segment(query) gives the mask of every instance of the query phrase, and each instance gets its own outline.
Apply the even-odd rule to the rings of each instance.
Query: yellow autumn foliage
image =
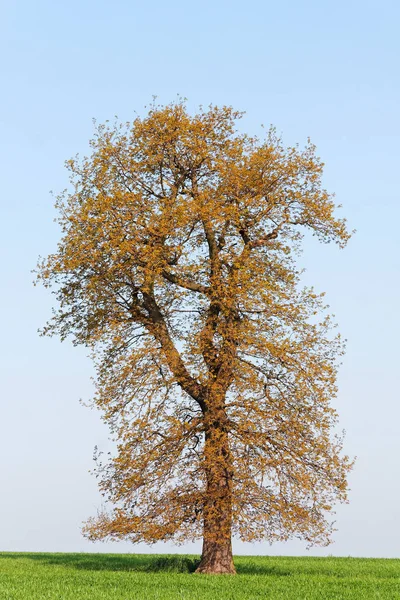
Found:
[[[153,106],[145,118],[136,118],[133,123],[97,126],[90,157],[68,161],[73,189],[57,199],[62,235],[57,251],[39,264],[39,279],[47,286],[55,286],[59,307],[43,333],[73,337],[74,343],[91,347],[97,364],[96,403],[118,442],[118,451],[107,464],[99,465],[100,487],[112,508],[87,522],[86,533],[90,538],[127,538],[134,542],[172,539],[179,542],[204,536],[202,571],[232,572],[231,534],[245,540],[283,540],[296,536],[314,543],[329,543],[331,528],[329,514],[335,502],[346,500],[346,477],[352,462],[342,454],[342,440],[332,433],[338,417],[330,404],[336,393],[337,358],[343,352],[340,337],[334,334],[320,294],[300,287],[297,257],[305,231],[343,247],[350,237],[344,220],[336,217],[334,200],[321,185],[323,167],[311,142],[303,149],[285,147],[272,129],[263,141],[240,133],[236,127],[241,114],[228,107],[211,107],[191,116],[182,101],[166,106]]]

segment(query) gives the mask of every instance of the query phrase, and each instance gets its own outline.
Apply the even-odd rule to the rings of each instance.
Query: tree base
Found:
[[[236,572],[233,561],[231,544],[229,539],[229,543],[223,544],[216,542],[205,542],[203,546],[203,550],[200,563],[195,572],[203,574],[225,574],[234,575]]]

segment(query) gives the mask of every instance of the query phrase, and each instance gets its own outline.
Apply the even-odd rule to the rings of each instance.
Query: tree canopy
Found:
[[[204,537],[201,572],[234,572],[231,550],[231,534],[246,540],[284,540],[296,536],[321,545],[329,542],[331,531],[330,512],[336,501],[345,501],[350,460],[342,454],[342,438],[333,432],[338,417],[330,402],[335,398],[338,361],[343,349],[340,337],[334,333],[321,295],[301,286],[297,255],[307,229],[322,242],[334,242],[343,248],[350,237],[344,219],[338,218],[333,198],[321,185],[323,166],[310,142],[303,148],[285,146],[272,128],[262,140],[241,133],[236,127],[241,114],[228,107],[211,107],[192,116],[182,101],[166,106],[152,106],[147,115],[130,123],[97,126],[90,157],[67,161],[73,187],[57,199],[62,235],[57,251],[39,263],[39,280],[55,288],[59,307],[43,331],[92,348],[97,368],[95,401],[118,444],[116,454],[99,467],[100,487],[111,507],[88,521],[85,531],[91,539],[108,538],[150,542],[172,539],[178,542]]]

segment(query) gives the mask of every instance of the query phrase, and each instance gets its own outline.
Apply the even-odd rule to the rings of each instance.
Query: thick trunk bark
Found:
[[[204,524],[203,539],[203,546],[201,560],[196,572],[208,574],[235,574],[235,568],[233,562],[231,537],[232,533],[232,475],[231,458],[227,431],[223,424],[220,412],[218,418],[212,421],[212,425],[206,434],[204,454],[207,483],[203,519]]]
[[[231,537],[218,541],[204,539],[201,560],[196,572],[197,573],[210,574],[235,574],[236,572],[233,561]]]

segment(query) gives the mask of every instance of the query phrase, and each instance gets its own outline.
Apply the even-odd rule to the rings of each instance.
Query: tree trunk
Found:
[[[207,484],[204,507],[203,522],[203,546],[201,560],[196,572],[207,574],[236,574],[233,562],[231,537],[232,533],[232,478],[231,459],[227,433],[221,425],[221,420],[213,421],[213,427],[206,433],[204,455]]]
[[[196,570],[196,573],[211,574],[235,574],[236,572],[233,561],[231,538],[226,538],[220,541],[204,538],[203,542],[203,546],[200,564]]]

